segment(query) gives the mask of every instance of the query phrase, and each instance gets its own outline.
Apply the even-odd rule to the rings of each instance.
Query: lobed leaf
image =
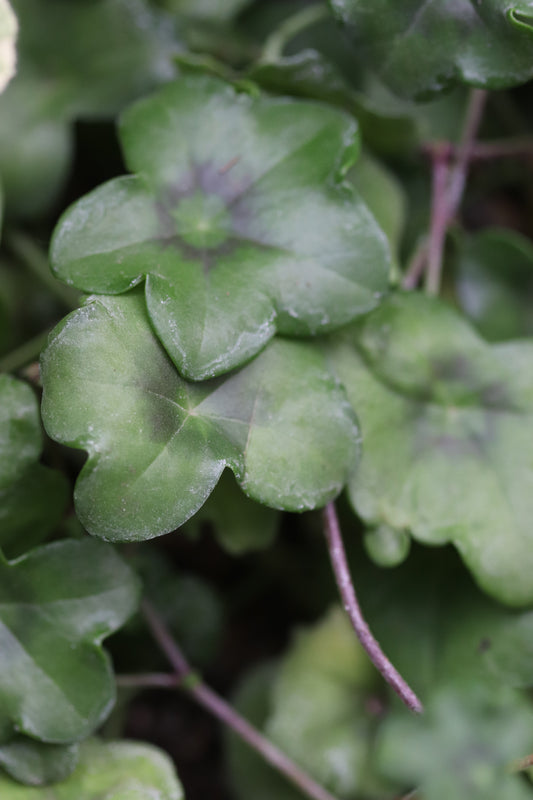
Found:
[[[149,745],[127,741],[102,742],[94,739],[81,744],[79,765],[70,777],[52,787],[35,788],[22,786],[7,778],[0,778],[0,790],[3,800],[89,800],[172,800],[183,800],[184,794],[169,758],[158,749]]]
[[[356,123],[338,110],[310,103],[239,94],[229,85],[212,77],[189,75],[129,109],[122,118],[121,135],[127,165],[137,174],[112,180],[80,200],[63,216],[54,235],[51,253],[53,270],[59,278],[86,291],[110,294],[125,292],[146,277],[145,293],[150,318],[163,344],[184,376],[195,381],[214,376],[245,362],[261,350],[276,332],[304,337],[342,325],[377,304],[387,286],[389,258],[385,239],[363,202],[339,179],[355,159],[358,144]]]
[[[485,344],[461,316],[441,302],[416,294],[397,294],[370,315],[337,347],[332,357],[339,376],[360,419],[363,435],[363,460],[348,487],[354,508],[368,522],[408,530],[416,540],[432,545],[453,542],[482,587],[503,602],[525,605],[533,600],[530,572],[533,567],[531,520],[533,509],[533,386],[531,382],[533,351],[531,340],[496,346]]]
[[[66,540],[40,548],[12,562],[2,559],[0,566],[0,734],[5,744],[11,740],[16,731],[49,743],[67,744],[88,736],[106,716],[114,699],[114,686],[110,661],[101,646],[102,640],[121,626],[135,608],[138,586],[133,574],[108,545],[91,540]]]
[[[74,495],[77,512],[87,530],[110,540],[143,540],[175,529],[196,512],[209,496],[225,467],[232,469],[243,491],[255,500],[278,509],[301,511],[323,505],[338,494],[356,463],[358,435],[354,416],[342,390],[330,376],[320,351],[308,343],[275,339],[250,365],[221,378],[194,384],[182,379],[152,331],[140,289],[119,297],[95,297],[57,326],[42,357],[43,421],[50,435],[61,442],[87,450],[90,456],[78,479]]]
[[[489,89],[503,89],[523,83],[533,77],[533,3],[529,0],[485,0],[481,3],[464,0],[443,3],[424,0],[411,0],[399,3],[394,0],[330,0],[331,7],[338,19],[346,25],[360,55],[372,64],[384,82],[400,95],[422,99],[449,88],[458,82]]]

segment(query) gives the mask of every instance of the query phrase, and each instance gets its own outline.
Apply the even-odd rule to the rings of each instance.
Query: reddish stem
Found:
[[[352,623],[354,629],[361,643],[372,661],[380,673],[407,706],[412,710],[419,713],[423,711],[422,704],[416,695],[385,655],[363,617],[350,574],[335,507],[333,503],[329,503],[324,510],[325,533],[334,574],[344,607]]]
[[[254,749],[272,766],[280,772],[306,795],[314,800],[338,800],[286,756],[284,752],[268,740],[222,698],[206,685],[191,668],[181,650],[153,606],[145,601],[142,606],[143,614],[153,636],[175,671],[178,683],[202,706],[241,737],[246,743]]]

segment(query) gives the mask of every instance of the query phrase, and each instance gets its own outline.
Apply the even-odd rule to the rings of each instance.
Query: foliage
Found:
[[[380,800],[408,794],[428,800],[525,800],[533,791],[527,769],[533,752],[531,526],[533,487],[533,270],[530,113],[533,70],[533,4],[527,0],[441,3],[341,0],[327,2],[247,0],[0,0],[0,573],[0,795],[6,799],[179,800],[185,795],[165,754],[125,740],[160,702],[140,688],[166,689],[165,713],[173,715],[179,688],[229,725],[227,763],[182,770],[188,798],[221,795],[209,773],[229,773],[230,798]],[[396,680],[360,616],[334,525],[336,502],[361,609],[388,657],[422,699],[426,713],[412,715],[380,680],[364,649],[393,686]],[[221,759],[210,733],[196,736],[188,704],[180,735],[165,723],[154,738],[175,755],[182,743],[208,739],[209,758]],[[196,663],[269,739],[266,744],[202,681]],[[335,600],[325,552],[326,545],[351,622]],[[174,671],[160,672],[165,655]]]

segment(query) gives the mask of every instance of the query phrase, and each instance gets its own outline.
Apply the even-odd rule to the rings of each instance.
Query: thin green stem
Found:
[[[45,287],[69,310],[77,308],[79,304],[79,293],[58,281],[51,272],[47,256],[35,242],[25,234],[20,231],[12,231],[6,237],[6,243],[12,252],[26,267],[31,274]]]
[[[324,4],[320,3],[305,8],[286,19],[266,40],[263,50],[261,61],[266,62],[275,62],[281,58],[288,43],[297,35],[304,30],[316,24],[327,16],[329,12],[327,8]]]
[[[17,371],[33,361],[37,361],[42,350],[47,342],[49,332],[48,330],[38,334],[34,337],[1,358],[0,359],[0,373],[9,373]]]
[[[267,762],[281,773],[305,794],[313,800],[338,800],[286,756],[285,753],[267,739],[223,699],[198,678],[192,681],[187,679],[195,675],[181,650],[160,617],[151,604],[145,601],[142,607],[143,615],[154,638],[174,669],[180,686],[204,708],[229,727],[264,758]]]

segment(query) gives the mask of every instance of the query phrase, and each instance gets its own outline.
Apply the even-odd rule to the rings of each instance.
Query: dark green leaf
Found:
[[[164,0],[164,7],[176,13],[196,18],[217,22],[227,22],[246,6],[252,0]]]
[[[79,754],[78,744],[66,745],[45,744],[20,735],[0,746],[0,766],[15,780],[28,785],[39,786],[63,780],[69,776],[77,765]],[[3,779],[0,776],[0,786]]]
[[[531,313],[531,305],[533,298],[533,247],[530,240],[514,231],[490,228],[468,237],[462,237],[457,240],[456,269],[456,289],[459,302],[463,310],[474,322],[484,337],[495,341],[533,335],[533,317]]]
[[[83,290],[107,293],[122,293],[146,277],[146,297],[150,317],[163,343],[183,375],[196,381],[225,372],[256,354],[276,332],[300,336],[335,328],[376,305],[387,286],[389,260],[385,240],[369,211],[348,186],[338,181],[357,157],[357,131],[355,122],[338,111],[315,104],[238,94],[231,86],[211,77],[188,76],[134,106],[124,115],[121,135],[128,167],[139,174],[110,181],[78,202],[66,213],[56,230],[51,252],[55,275]]]
[[[10,376],[2,374],[0,380],[0,489],[11,485],[32,465],[38,460],[41,450],[41,433],[36,399],[34,393],[28,385]]]
[[[36,397],[28,385],[3,373],[0,377],[0,545],[10,556],[18,555],[43,540],[61,518],[66,507],[68,496],[67,481],[63,475],[38,464],[42,446],[42,438]]]
[[[230,471],[225,471],[215,489],[203,506],[187,524],[183,531],[192,536],[198,536],[206,522],[210,525],[218,541],[228,552],[237,555],[253,550],[263,549],[271,545],[276,535],[280,520],[280,513],[261,505],[243,495]]]
[[[398,94],[410,97],[424,98],[449,87],[458,81],[485,88],[500,89],[523,83],[533,77],[533,3],[529,0],[485,0],[481,3],[459,0],[452,2],[429,2],[421,0],[399,3],[394,0],[329,0],[334,13],[348,27],[359,54],[371,63],[384,81]]]
[[[64,119],[90,114],[113,114],[131,100],[145,93],[158,83],[174,76],[172,57],[177,48],[169,22],[151,9],[145,0],[96,0],[92,2],[72,2],[68,0],[12,0],[20,22],[19,49],[19,81],[29,76],[40,81],[46,95],[49,118]]]
[[[44,85],[38,77],[19,75],[9,86],[0,98],[0,173],[5,190],[6,205],[10,214],[27,217],[43,213],[56,198],[66,181],[72,156],[73,142],[69,123],[56,113],[50,87]]]
[[[81,745],[80,764],[68,779],[51,787],[35,788],[23,787],[8,778],[0,779],[0,792],[3,800],[104,800],[180,800],[184,799],[183,791],[168,757],[159,750],[149,745],[127,741],[101,742],[97,740],[91,740]]]
[[[337,372],[360,419],[363,435],[363,458],[350,484],[350,497],[358,513],[368,522],[409,530],[417,540],[430,544],[453,542],[480,584],[490,593],[507,603],[522,604],[533,602],[533,586],[530,579],[533,561],[531,517],[533,513],[533,468],[531,444],[533,440],[533,341],[488,346],[455,311],[438,301],[416,294],[397,294],[369,315],[338,348],[334,356]]]
[[[146,312],[142,292],[136,291],[120,297],[95,297],[59,325],[42,357],[42,375],[44,390],[43,419],[52,438],[89,451],[89,459],[78,480],[74,496],[79,517],[89,531],[112,540],[145,539],[179,527],[202,506],[227,466],[233,471],[243,491],[254,499],[276,508],[299,511],[323,505],[339,493],[357,459],[358,436],[354,415],[341,390],[328,373],[322,354],[310,344],[276,339],[251,364],[225,377],[193,385],[182,379],[153,333]]]
[[[224,620],[222,602],[211,585],[194,575],[183,573],[170,564],[165,556],[156,550],[141,548],[137,553],[137,557],[133,563],[142,580],[145,593],[186,653],[191,662],[200,668],[211,663],[219,645]],[[139,617],[137,655],[137,660],[129,668],[135,667],[141,670],[158,668],[161,662],[160,654],[148,644],[152,641],[147,636],[146,627]],[[240,493],[239,503],[245,497]]]
[[[0,727],[4,741],[9,741],[15,731],[51,743],[69,743],[89,735],[108,713],[114,697],[114,687],[109,659],[100,645],[103,639],[122,625],[135,608],[139,588],[132,573],[108,545],[88,539],[80,541],[64,541],[40,548],[15,561],[0,563],[1,580],[0,671]]]

